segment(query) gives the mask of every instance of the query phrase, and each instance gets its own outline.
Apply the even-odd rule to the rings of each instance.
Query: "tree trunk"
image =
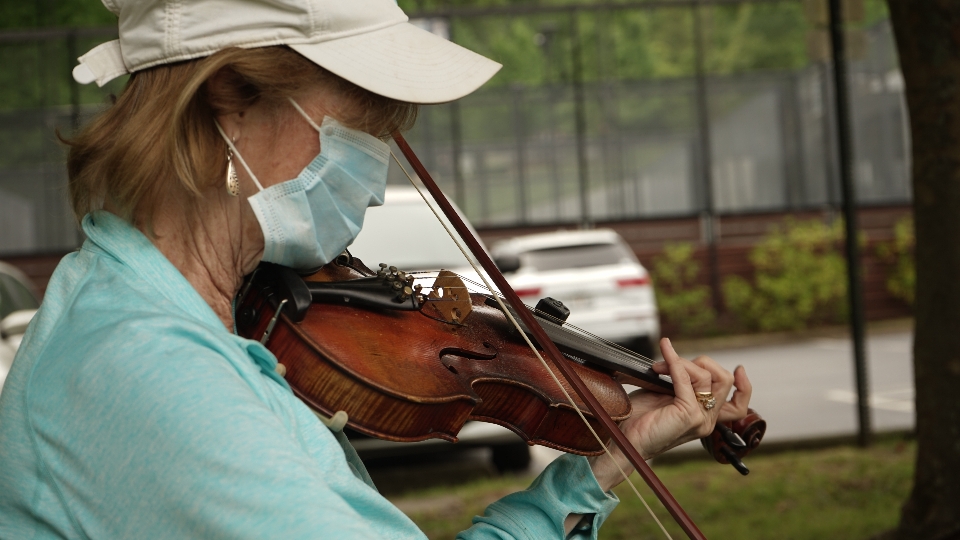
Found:
[[[912,136],[914,213],[916,229],[916,325],[914,345],[914,372],[916,392],[916,423],[918,450],[913,490],[902,511],[901,522],[895,536],[902,539],[960,539],[960,364],[960,0],[887,0],[905,81]]]

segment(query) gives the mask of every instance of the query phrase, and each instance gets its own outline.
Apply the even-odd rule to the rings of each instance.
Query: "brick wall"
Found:
[[[910,310],[903,302],[891,296],[886,289],[886,267],[876,258],[874,246],[877,242],[890,240],[893,236],[893,226],[898,220],[911,214],[910,206],[868,207],[859,211],[859,226],[869,242],[862,253],[866,316],[871,320],[910,316]],[[699,218],[678,218],[597,223],[597,227],[609,227],[621,234],[643,263],[648,263],[661,252],[666,243],[689,242],[696,246],[695,256],[701,263],[701,279],[705,285],[710,283],[707,247],[703,242],[703,226]],[[726,216],[719,219],[720,239],[718,243],[718,269],[721,277],[734,274],[749,278],[753,270],[748,258],[749,251],[773,226],[782,223],[789,215],[799,220],[831,217],[834,213],[826,211],[778,213]],[[44,291],[54,269],[65,253],[52,253],[43,255],[5,257],[4,260],[18,267],[32,279],[40,291]],[[540,227],[482,229],[478,232],[488,245],[499,239],[521,234],[558,230],[557,226]]]
[[[900,219],[911,214],[911,206],[889,206],[860,209],[858,216],[860,229],[867,239],[867,244],[862,250],[861,256],[864,285],[864,300],[867,319],[874,320],[907,316],[911,314],[907,305],[889,294],[886,289],[887,269],[874,253],[877,242],[888,241],[893,237],[893,227]],[[791,217],[797,220],[825,219],[837,214],[832,211],[810,211],[791,213],[774,213],[727,216],[719,218],[719,241],[717,245],[717,263],[719,276],[738,275],[750,279],[753,269],[748,257],[750,251],[772,227]],[[608,227],[617,231],[632,248],[642,263],[647,264],[660,254],[665,244],[684,242],[695,244],[695,258],[701,263],[701,282],[706,285],[710,284],[707,246],[704,242],[704,226],[700,219],[693,218],[666,219],[622,222],[596,223],[597,227]],[[480,234],[488,245],[500,239],[516,235],[557,230],[559,227],[529,227],[525,228],[504,228],[479,230]]]

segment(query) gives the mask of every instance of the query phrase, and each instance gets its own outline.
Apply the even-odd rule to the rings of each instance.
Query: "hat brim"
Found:
[[[444,103],[458,99],[469,94],[486,82],[501,68],[500,64],[413,25],[405,22],[375,31],[313,44],[290,44],[291,48],[320,66],[345,79],[376,94],[406,102],[422,104]]]

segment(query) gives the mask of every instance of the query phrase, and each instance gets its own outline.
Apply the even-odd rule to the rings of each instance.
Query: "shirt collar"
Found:
[[[141,278],[155,287],[158,293],[203,324],[225,332],[238,342],[259,367],[263,373],[285,388],[290,389],[289,384],[275,371],[277,359],[266,347],[256,341],[243,338],[232,333],[227,332],[218,316],[183,275],[149,240],[144,234],[122,218],[103,210],[85,215],[81,226],[89,239],[97,248],[129,268]],[[86,244],[84,249],[90,249]]]
[[[177,268],[157,249],[143,233],[123,219],[109,212],[101,210],[86,215],[82,222],[82,228],[90,240],[107,254],[119,261],[156,288],[159,294],[201,322],[216,327],[223,327],[222,322],[212,309]]]

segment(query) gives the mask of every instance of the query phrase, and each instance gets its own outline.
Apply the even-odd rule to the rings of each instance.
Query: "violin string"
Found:
[[[529,306],[524,306],[530,311],[534,313],[536,317],[563,329],[564,339],[578,342],[582,351],[592,351],[596,354],[606,354],[607,358],[620,366],[617,370],[629,374],[635,369],[649,371],[654,363],[651,359],[615,343],[606,340],[544,312],[538,310]],[[489,296],[500,295],[498,291],[492,291],[483,285],[463,276],[458,275],[470,292],[478,292]],[[427,280],[439,274],[435,272],[420,271],[408,273],[420,280]],[[451,301],[441,298],[427,298],[426,302],[446,302]],[[667,375],[657,375],[661,380],[668,383],[672,383],[672,378]],[[575,359],[579,363],[594,363],[588,359]],[[564,354],[568,358],[573,359],[570,355]]]
[[[673,540],[672,537],[658,518],[625,471],[613,456],[608,446],[602,440],[567,390],[554,372],[545,361],[528,336],[523,330],[503,301],[499,294],[493,294],[503,312],[524,339],[528,346],[557,385],[562,393],[584,423],[603,450],[617,468],[621,475],[642,503],[650,515],[668,539]],[[423,192],[400,162],[396,155],[391,151],[391,155],[403,173],[444,228],[448,235],[483,282],[488,290],[493,291],[494,289],[474,259],[453,233],[434,207],[427,199]]]
[[[569,332],[576,335],[580,339],[586,342],[594,343],[598,343],[609,349],[612,349],[618,353],[625,355],[636,361],[649,367],[655,363],[654,360],[644,355],[629,349],[621,345],[607,340],[566,322],[546,313],[536,312],[538,317],[544,318],[564,327]],[[489,290],[483,285],[462,276],[458,276],[463,281],[474,286],[488,294],[493,295],[498,295],[498,292]]]
[[[655,363],[652,359],[618,344],[595,335],[585,330],[546,313],[541,312],[527,306],[530,310],[535,312],[536,316],[563,327],[565,331],[575,336],[585,343],[599,344],[606,348],[611,349],[610,353],[618,353],[649,368]],[[467,285],[472,285],[475,289],[483,294],[491,295],[498,295],[503,298],[502,294],[490,289],[484,285],[459,274],[457,276]],[[429,279],[436,276],[438,272],[424,271],[406,272],[419,279]],[[428,299],[429,302],[446,301],[443,299]]]

